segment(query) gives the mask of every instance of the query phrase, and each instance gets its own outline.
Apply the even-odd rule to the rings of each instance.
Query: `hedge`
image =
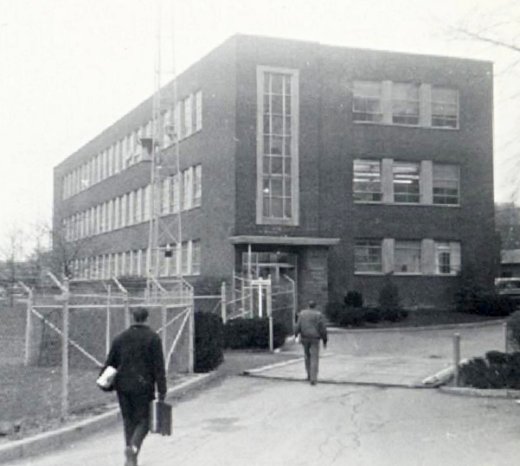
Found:
[[[497,389],[501,388],[520,389],[520,352],[510,353],[505,353],[498,351],[489,351],[485,356],[472,359],[460,367],[460,385],[484,389]]]
[[[269,322],[267,318],[237,318],[227,322],[224,327],[224,339],[226,348],[237,349],[247,349],[252,348],[265,349],[269,348]],[[285,327],[282,323],[273,321],[273,340],[274,348],[281,347],[284,343],[287,336],[287,332]]]
[[[224,358],[223,356],[224,336],[222,320],[218,315],[202,312],[195,312],[194,317],[194,324],[195,340],[194,345],[195,349],[194,362],[194,368],[195,372],[207,372],[213,370],[221,364]]]

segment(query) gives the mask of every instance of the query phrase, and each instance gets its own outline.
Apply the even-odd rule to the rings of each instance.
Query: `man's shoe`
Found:
[[[126,460],[124,466],[137,466],[137,452],[135,452],[133,447],[128,445],[125,449],[125,456]]]
[[[315,381],[311,381],[310,384],[314,386],[314,384],[315,386],[317,382]]]

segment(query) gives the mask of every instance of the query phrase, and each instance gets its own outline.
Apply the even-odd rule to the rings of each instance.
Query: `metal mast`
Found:
[[[178,275],[182,275],[182,263],[178,256],[182,253],[182,230],[181,213],[182,207],[179,195],[179,209],[175,216],[177,225],[176,234],[172,233],[166,219],[161,219],[161,195],[164,195],[162,183],[166,177],[170,176],[169,169],[174,168],[178,178],[179,194],[181,195],[179,135],[180,115],[179,111],[179,121],[176,121],[177,93],[177,79],[175,66],[174,17],[174,0],[170,0],[171,10],[171,38],[172,56],[171,73],[172,77],[171,90],[162,87],[162,0],[157,0],[157,38],[155,68],[155,90],[152,104],[152,123],[150,183],[150,197],[149,202],[150,212],[148,245],[146,262],[147,282],[147,293],[157,292],[157,285],[160,274],[161,254],[166,255],[165,247],[160,245],[163,240],[168,245],[173,243],[177,250],[176,258],[178,262],[176,267]],[[174,160],[170,160],[163,148],[163,142],[165,137],[164,124],[161,117],[168,109],[175,125],[173,134],[168,134],[173,140],[173,156]],[[173,186],[169,187],[168,198],[164,202],[171,202]],[[170,218],[173,212],[169,212]]]

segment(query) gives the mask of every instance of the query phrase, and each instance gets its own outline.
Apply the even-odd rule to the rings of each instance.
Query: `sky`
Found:
[[[157,55],[161,51],[161,82],[171,80],[173,70],[181,72],[236,32],[321,42],[325,44],[490,60],[495,64],[494,152],[496,202],[510,201],[517,186],[516,179],[520,157],[518,127],[520,120],[520,65],[520,53],[468,39],[453,33],[452,27],[467,27],[491,36],[514,41],[518,28],[513,19],[520,18],[520,8],[510,0],[94,0],[0,0],[0,134],[3,150],[0,159],[0,247],[19,229],[27,239],[36,225],[50,225],[52,213],[53,168],[63,160],[152,94],[155,88]]]

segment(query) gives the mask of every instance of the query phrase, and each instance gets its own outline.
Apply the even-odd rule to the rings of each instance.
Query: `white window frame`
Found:
[[[257,185],[256,208],[256,224],[265,224],[295,226],[299,225],[299,70],[287,68],[263,66],[257,66]],[[264,138],[267,134],[264,125],[265,77],[269,74],[282,74],[290,77],[291,94],[288,99],[290,103],[290,114],[284,109],[283,118],[290,117],[290,125],[286,130],[286,134],[290,129],[290,157],[289,155],[291,168],[288,178],[292,184],[289,196],[291,203],[290,217],[264,216],[264,158],[267,154],[264,147]],[[284,186],[287,181],[284,177],[280,177]],[[269,180],[273,181],[274,177],[270,176]]]
[[[383,244],[382,239],[363,238],[355,239],[354,250],[354,266],[355,274],[383,274]],[[370,269],[371,266],[378,263],[369,261],[371,254],[371,250],[379,250],[379,267]],[[365,247],[369,248],[363,251],[368,259],[364,262],[360,262],[358,259],[360,249]]]
[[[421,240],[395,240],[394,245],[394,273],[397,275],[422,275],[422,247]],[[406,251],[413,251],[419,254],[417,258],[416,263],[412,260],[411,266],[416,265],[417,269],[413,268],[412,270],[397,270],[400,252],[404,252]],[[404,266],[408,265],[403,263],[403,267]]]
[[[353,198],[355,203],[381,203],[383,199],[383,183],[382,160],[358,159],[353,160]],[[357,182],[361,185],[363,184],[368,185],[376,182],[378,178],[379,184],[379,190],[375,191],[361,190],[356,190],[356,176],[361,179]],[[378,167],[378,172],[369,169],[368,171],[361,171],[361,169],[363,164],[372,167]],[[367,198],[372,196],[372,199]],[[367,197],[364,200],[363,197]]]

